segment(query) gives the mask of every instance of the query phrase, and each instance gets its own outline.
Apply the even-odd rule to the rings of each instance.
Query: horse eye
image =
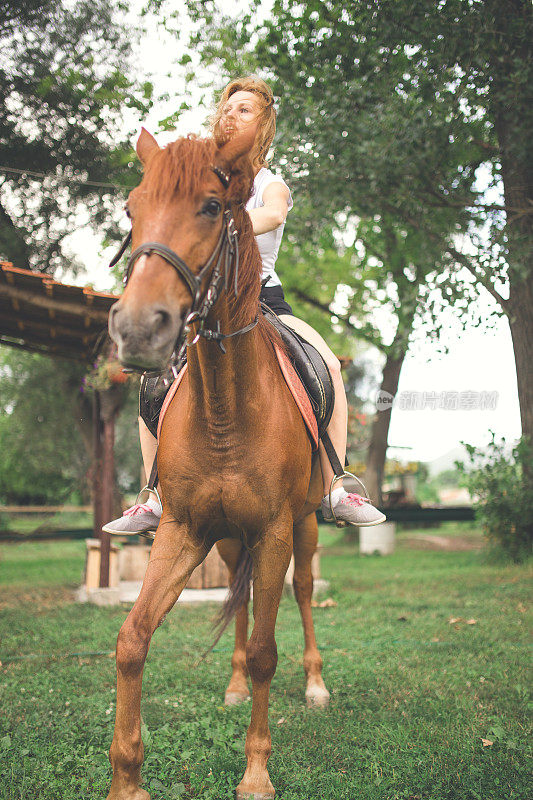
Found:
[[[130,220],[131,218],[131,214],[128,205],[126,205],[128,204],[124,205],[124,210],[126,214],[126,215]]]
[[[215,199],[209,199],[204,205],[202,209],[202,213],[206,214],[214,218],[218,216],[221,210],[221,205],[219,201]]]

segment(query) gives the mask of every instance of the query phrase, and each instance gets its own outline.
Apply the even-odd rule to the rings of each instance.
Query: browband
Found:
[[[222,183],[225,189],[229,187],[230,180],[230,176],[226,173],[219,167],[215,165],[212,165],[211,168],[214,173],[215,173]]]

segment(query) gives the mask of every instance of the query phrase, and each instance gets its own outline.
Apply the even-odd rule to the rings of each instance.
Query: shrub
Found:
[[[505,438],[497,442],[494,434],[491,430],[492,440],[486,448],[478,448],[462,442],[467,451],[468,462],[455,462],[462,475],[461,484],[467,487],[474,500],[476,518],[481,524],[485,535],[489,541],[517,563],[531,555],[533,542],[533,447],[527,439],[523,438],[509,451]]]

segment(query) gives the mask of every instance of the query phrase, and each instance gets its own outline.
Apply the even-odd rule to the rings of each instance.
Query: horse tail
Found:
[[[249,600],[250,583],[252,578],[253,564],[251,557],[247,549],[242,547],[237,563],[233,581],[226,599],[214,622],[215,639],[201,658],[202,660],[212,651],[219,641],[228,626],[237,612]]]

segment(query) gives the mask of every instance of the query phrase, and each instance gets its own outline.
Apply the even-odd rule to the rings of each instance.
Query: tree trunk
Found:
[[[518,391],[523,435],[533,437],[533,180],[533,143],[530,126],[531,116],[527,98],[522,98],[519,104],[510,92],[515,77],[511,70],[516,67],[518,56],[527,64],[530,56],[530,38],[524,37],[518,42],[502,34],[499,39],[501,59],[492,64],[495,78],[491,91],[494,104],[494,118],[501,158],[501,169],[506,207],[519,211],[507,211],[506,223],[509,299],[505,309],[508,314],[516,362]],[[511,0],[504,4],[496,4],[497,31],[507,32],[509,26],[519,25],[531,29],[531,5],[521,0]]]
[[[388,436],[392,407],[392,403],[388,407],[377,411],[372,427],[371,439],[367,453],[365,477],[365,484],[371,500],[382,506],[382,487],[388,442]],[[386,361],[383,371],[380,393],[381,399],[386,398],[390,395],[395,398],[398,388],[400,372],[407,352],[407,345],[401,353],[395,348],[388,352]]]
[[[529,437],[533,444],[533,289],[531,285],[533,282],[530,278],[529,282],[525,282],[520,286],[512,289],[511,295],[513,299],[510,305],[509,321],[515,357],[522,431],[522,435]]]
[[[506,307],[512,336],[515,357],[522,428],[522,434],[533,438],[533,275],[531,247],[533,235],[532,212],[514,217],[509,212],[507,218],[509,299]],[[506,203],[510,206],[528,208],[533,198],[533,167],[522,164],[506,147],[502,147],[502,170]],[[509,128],[504,127],[500,120],[499,130],[501,142],[505,142],[509,135]]]

